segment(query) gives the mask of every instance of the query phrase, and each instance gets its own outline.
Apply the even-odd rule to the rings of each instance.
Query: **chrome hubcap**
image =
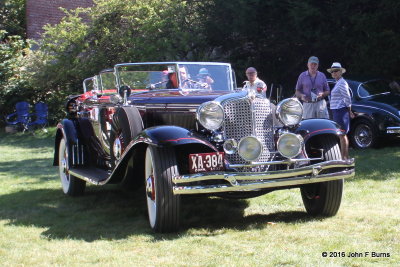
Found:
[[[59,174],[61,181],[64,193],[67,193],[69,189],[70,181],[69,169],[68,156],[68,152],[65,141],[63,138],[60,143],[59,160]]]
[[[146,183],[146,191],[147,197],[151,199],[153,202],[155,199],[155,194],[154,181],[154,177],[155,176],[151,175],[147,178]]]
[[[121,141],[119,137],[117,137],[114,141],[113,148],[113,152],[115,159],[119,160],[121,156],[122,152],[122,145]]]
[[[358,146],[363,147],[365,148],[370,146],[372,142],[372,132],[370,128],[366,125],[361,125],[357,127],[355,133],[355,140]]]
[[[61,166],[63,174],[67,175],[68,173],[67,161],[65,157],[61,160]]]
[[[156,223],[157,215],[157,210],[156,199],[157,197],[155,187],[154,166],[153,160],[150,148],[147,148],[146,152],[145,161],[145,181],[147,205],[148,210],[149,222],[152,228],[153,227],[154,227]]]

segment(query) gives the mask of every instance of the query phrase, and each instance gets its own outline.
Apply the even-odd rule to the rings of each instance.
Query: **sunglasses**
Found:
[[[331,73],[335,73],[341,71],[339,70],[332,70]]]

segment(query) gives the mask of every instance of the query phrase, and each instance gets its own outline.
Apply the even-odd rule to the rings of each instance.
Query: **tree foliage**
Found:
[[[400,48],[400,37],[397,22],[400,16],[400,2],[394,0],[374,1],[370,0],[362,1],[358,0],[346,1],[324,1],[306,0],[301,1],[285,0],[237,0],[233,1],[215,0],[207,28],[209,44],[221,47],[228,61],[232,62],[239,72],[239,77],[243,79],[244,69],[250,65],[255,66],[259,71],[259,75],[266,80],[284,84],[286,89],[291,92],[301,71],[306,70],[306,61],[309,56],[315,55],[320,58],[320,70],[325,71],[333,61],[338,61],[347,67],[349,75],[384,76],[390,78],[399,77],[399,70],[400,56],[398,52]]]
[[[5,0],[6,5],[0,5],[0,16],[10,14],[2,25],[18,25],[17,30],[8,28],[9,34],[2,34],[2,68],[8,71],[2,71],[0,92],[10,97],[17,95],[27,86],[35,99],[45,99],[53,104],[53,111],[57,115],[64,97],[69,94],[80,93],[82,80],[118,63],[127,62],[182,60],[201,61],[224,61],[232,63],[236,71],[239,83],[245,79],[244,70],[249,66],[257,67],[260,77],[269,83],[283,84],[287,95],[291,95],[298,75],[306,69],[306,59],[314,54],[320,58],[320,70],[324,71],[335,61],[341,62],[348,70],[347,77],[357,75],[394,78],[399,78],[400,48],[400,37],[398,24],[400,9],[400,2],[396,0],[384,0],[380,1],[364,0],[335,1],[329,0],[305,0],[301,1],[287,0],[134,0],[94,0],[94,7],[65,11],[66,15],[58,25],[46,25],[46,31],[36,50],[30,52],[24,51],[23,40],[10,36],[21,32],[18,28],[25,23],[15,23],[21,16],[22,7],[11,10],[9,5],[24,2],[20,0]]]
[[[1,42],[8,36],[15,36],[13,35],[21,36],[25,37],[25,0],[0,0],[0,30],[6,31],[8,33],[4,34],[0,40]]]
[[[16,102],[23,99],[27,94],[26,88],[28,83],[21,76],[23,71],[22,69],[24,57],[26,50],[26,43],[21,37],[16,35],[5,37],[8,33],[4,30],[0,30],[0,39],[3,40],[0,44],[0,106],[3,107],[0,111],[4,116],[4,109],[8,107],[8,102]]]

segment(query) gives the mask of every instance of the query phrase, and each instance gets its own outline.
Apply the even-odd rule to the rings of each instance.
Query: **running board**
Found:
[[[109,178],[110,174],[108,171],[92,167],[90,168],[70,168],[69,170],[69,174],[93,184],[98,185],[102,184],[102,181],[104,181]]]

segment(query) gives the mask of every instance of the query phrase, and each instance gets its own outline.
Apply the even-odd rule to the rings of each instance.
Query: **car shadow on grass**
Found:
[[[198,197],[183,198],[181,231],[177,233],[165,234],[159,234],[153,233],[148,224],[146,203],[144,197],[144,191],[127,192],[121,190],[115,186],[110,186],[101,188],[90,186],[83,197],[67,197],[60,190],[50,189],[42,189],[16,192],[0,196],[0,219],[8,221],[7,225],[43,228],[42,237],[49,239],[75,239],[89,242],[97,240],[117,240],[124,239],[130,236],[149,236],[151,242],[178,239],[183,235],[198,235],[197,230],[204,230],[205,235],[214,235],[221,229],[233,229],[238,231],[268,227],[269,223],[292,223],[313,220],[317,219],[308,216],[303,212],[280,212],[269,214],[257,214],[249,216],[244,216],[244,211],[248,204],[246,200],[237,200],[216,198]]]
[[[266,214],[259,214],[245,215],[244,211],[248,206],[248,201],[243,200],[215,198],[194,196],[195,197],[191,197],[190,205],[186,203],[183,206],[183,221],[182,230],[187,231],[191,229],[205,229],[207,230],[205,235],[211,235],[222,229],[234,229],[239,231],[253,229],[260,229],[279,223],[295,223],[319,220],[323,220],[325,217],[314,217],[310,216],[304,211],[285,211]]]

